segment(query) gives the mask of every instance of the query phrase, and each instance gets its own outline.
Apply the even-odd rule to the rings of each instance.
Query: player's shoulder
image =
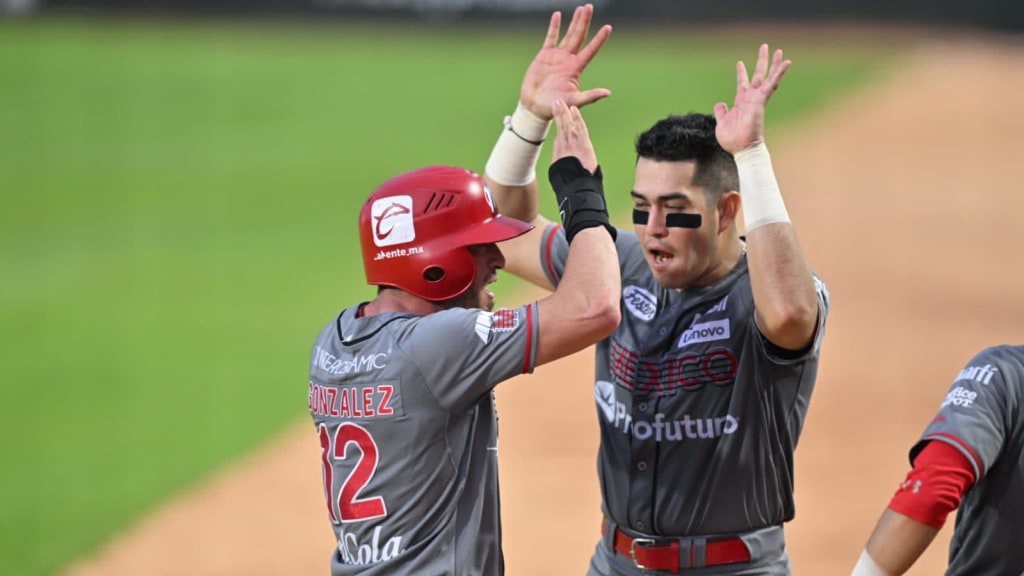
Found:
[[[997,344],[985,347],[981,349],[971,358],[970,363],[974,364],[980,361],[986,361],[1002,363],[1019,364],[1024,365],[1024,345]]]
[[[337,346],[344,339],[343,335],[344,333],[343,326],[348,323],[350,318],[354,318],[359,305],[354,305],[342,310],[325,322],[321,329],[318,333],[314,342],[314,349],[320,349]]]
[[[338,331],[337,328],[338,320],[340,317],[340,313],[338,315],[332,318],[324,324],[318,333],[315,340],[317,344],[327,341],[335,337]]]
[[[392,330],[399,341],[407,343],[420,341],[429,342],[434,345],[454,344],[459,343],[482,331],[490,329],[496,314],[507,314],[504,309],[492,313],[478,308],[469,308],[453,307],[410,319],[395,326]]]
[[[1000,373],[1005,379],[1016,380],[1024,379],[1024,345],[999,344],[986,347],[979,351],[967,364],[960,374],[970,374],[974,372],[985,372],[994,371]],[[987,366],[991,370],[984,370]]]
[[[953,385],[979,390],[987,390],[992,394],[1014,394],[1013,390],[1024,396],[1024,346],[1001,344],[986,347],[977,352],[970,360],[966,362],[953,379]]]
[[[988,346],[979,352],[979,356],[983,355],[1006,360],[1013,362],[1018,362],[1024,364],[1024,345],[1002,344]]]

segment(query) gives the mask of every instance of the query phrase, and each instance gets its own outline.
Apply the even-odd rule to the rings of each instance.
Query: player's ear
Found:
[[[729,191],[722,194],[718,202],[718,211],[719,215],[718,224],[718,232],[720,233],[735,225],[741,206],[741,201],[740,194],[736,191]]]

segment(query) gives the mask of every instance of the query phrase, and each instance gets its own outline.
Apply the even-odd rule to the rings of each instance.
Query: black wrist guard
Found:
[[[584,168],[578,157],[571,156],[559,159],[549,167],[549,181],[556,194],[562,222],[567,239],[571,243],[576,234],[583,229],[598,226],[606,227],[614,242],[616,238],[616,230],[610,223],[603,188],[603,175],[599,166],[593,174]]]

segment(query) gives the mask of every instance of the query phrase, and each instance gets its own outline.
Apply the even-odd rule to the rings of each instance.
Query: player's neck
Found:
[[[437,311],[441,308],[433,303],[403,291],[395,289],[382,290],[373,301],[367,303],[363,311],[363,316],[371,316],[384,313],[402,312],[426,315]]]
[[[685,288],[676,290],[683,291],[689,287],[699,288],[714,285],[729,275],[746,252],[745,242],[737,236],[729,239],[720,249],[713,264],[694,282]]]

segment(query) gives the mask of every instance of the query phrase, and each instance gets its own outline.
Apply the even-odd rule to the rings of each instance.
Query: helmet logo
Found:
[[[486,201],[491,210],[492,214],[497,214],[497,211],[495,202],[491,192],[488,186],[484,185],[483,189]]]
[[[383,198],[376,200],[371,207],[371,217],[373,224],[374,242],[376,246],[381,247],[409,242],[415,240],[415,231],[412,213],[412,198],[406,195]]]

